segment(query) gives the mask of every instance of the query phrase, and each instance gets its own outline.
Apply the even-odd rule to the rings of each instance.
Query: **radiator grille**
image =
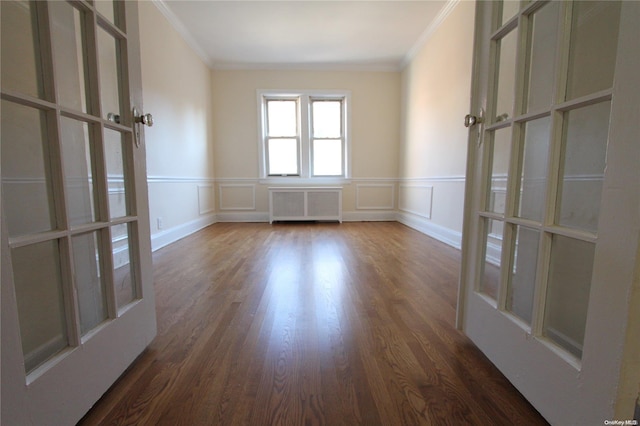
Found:
[[[308,200],[307,199],[308,215],[311,216],[337,216],[340,214],[339,209],[339,200],[340,194],[336,191],[319,192],[314,191],[307,194]]]
[[[275,217],[303,217],[305,214],[305,204],[304,200],[305,196],[305,192],[272,192],[272,215]]]
[[[269,188],[270,196],[269,202],[270,208],[270,222],[277,221],[314,220],[331,220],[342,221],[342,188],[338,187],[317,187],[301,188],[303,187],[289,188]]]

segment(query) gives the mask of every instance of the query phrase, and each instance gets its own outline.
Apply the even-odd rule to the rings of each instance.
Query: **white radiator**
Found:
[[[309,221],[316,220],[337,221],[342,222],[342,187],[271,187],[269,190],[269,199],[270,223],[277,221]]]

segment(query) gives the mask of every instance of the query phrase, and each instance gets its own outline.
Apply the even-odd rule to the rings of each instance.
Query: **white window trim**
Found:
[[[351,91],[341,90],[268,90],[258,89],[257,94],[259,172],[260,183],[277,184],[325,184],[350,183],[352,169],[351,164]],[[265,141],[266,121],[265,109],[266,99],[281,98],[285,99],[294,97],[299,98],[298,102],[300,130],[299,151],[300,155],[299,162],[300,172],[299,176],[267,176],[267,168],[266,148]],[[335,177],[325,176],[312,177],[311,172],[311,116],[310,99],[344,99],[342,116],[344,137],[344,146],[343,159],[344,175]]]

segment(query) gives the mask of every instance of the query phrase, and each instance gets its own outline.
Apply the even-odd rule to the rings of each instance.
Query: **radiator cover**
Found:
[[[307,221],[318,220],[335,221],[342,222],[342,187],[269,187],[269,205],[270,223],[277,221]]]

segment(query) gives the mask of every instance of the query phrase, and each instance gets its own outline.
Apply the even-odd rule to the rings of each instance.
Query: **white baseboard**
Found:
[[[380,211],[355,211],[343,212],[343,222],[370,221],[397,221],[455,248],[460,249],[462,238],[461,232],[438,225],[423,217],[409,213],[389,210]],[[151,236],[153,252],[154,251],[216,222],[269,222],[269,212],[246,212],[220,213],[209,215]]]
[[[396,217],[398,222],[410,227],[457,249],[461,249],[462,236],[461,232],[457,231],[435,224],[426,218],[409,213],[403,212],[398,212]]]
[[[343,212],[342,219],[346,222],[369,221],[396,221],[396,212],[390,210],[388,211],[357,211]],[[216,222],[269,222],[269,212],[235,212],[233,213],[217,213],[216,218]]]
[[[269,212],[258,212],[252,211],[250,212],[219,213],[218,212],[216,216],[217,222],[269,222]]]
[[[397,212],[393,210],[372,210],[366,211],[362,210],[360,211],[343,211],[342,217],[343,221],[348,222],[376,221],[396,221]]]
[[[217,219],[215,214],[210,214],[172,228],[156,233],[151,235],[151,241],[152,251],[155,251],[165,246],[181,239],[195,232],[212,224],[216,223]]]

